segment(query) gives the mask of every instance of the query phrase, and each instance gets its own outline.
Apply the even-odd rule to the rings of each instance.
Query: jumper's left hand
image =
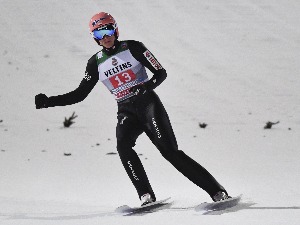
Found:
[[[131,88],[130,91],[131,92],[132,92],[136,95],[142,95],[146,93],[147,92],[147,88],[145,84],[139,84],[141,85],[137,85]]]

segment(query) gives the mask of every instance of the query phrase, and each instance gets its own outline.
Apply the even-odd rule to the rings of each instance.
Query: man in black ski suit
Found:
[[[168,115],[164,107],[159,98],[153,90],[163,82],[168,75],[165,70],[149,50],[140,42],[134,41],[118,41],[119,33],[115,19],[109,13],[101,12],[92,17],[89,24],[90,31],[94,39],[103,49],[92,56],[87,63],[85,76],[76,90],[63,95],[48,97],[44,94],[39,94],[35,97],[36,109],[51,107],[71,105],[79,102],[85,99],[99,80],[103,83],[114,96],[118,105],[118,122],[116,130],[117,142],[117,150],[124,167],[136,189],[143,205],[156,201],[156,197],[148,180],[146,173],[140,160],[133,148],[139,135],[145,132],[152,142],[157,148],[165,159],[166,159],[180,172],[198,186],[207,192],[215,202],[229,198],[226,191],[209,172],[178,148],[177,142],[170,123]],[[149,69],[153,74],[151,79],[148,78],[145,67]]]

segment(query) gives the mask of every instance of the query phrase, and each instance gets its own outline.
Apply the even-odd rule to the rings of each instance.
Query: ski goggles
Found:
[[[91,32],[91,33],[95,39],[100,40],[102,40],[105,36],[109,36],[109,37],[113,35],[114,35],[115,31],[115,29],[113,25],[108,25],[104,27],[97,28]]]

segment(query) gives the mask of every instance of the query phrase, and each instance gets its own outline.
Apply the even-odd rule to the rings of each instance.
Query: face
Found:
[[[114,46],[115,39],[115,35],[109,36],[105,35],[103,39],[98,42],[100,42],[100,46],[101,45],[105,48],[110,48]]]

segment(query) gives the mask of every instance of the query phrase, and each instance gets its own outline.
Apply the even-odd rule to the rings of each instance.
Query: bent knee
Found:
[[[174,149],[172,150],[168,150],[160,151],[161,155],[166,159],[169,161],[179,157],[183,154],[184,154],[182,150]]]

